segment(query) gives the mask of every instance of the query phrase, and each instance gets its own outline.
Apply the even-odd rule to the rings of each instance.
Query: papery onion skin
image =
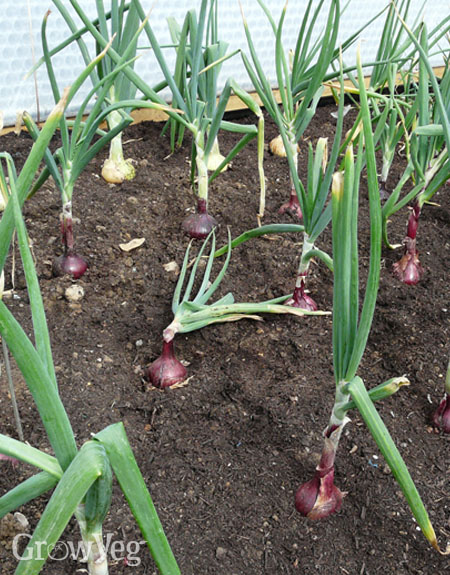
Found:
[[[269,142],[269,150],[272,154],[276,156],[285,158],[287,155],[283,140],[281,134],[278,135]],[[299,152],[301,147],[297,143],[297,152]]]
[[[278,135],[269,142],[269,149],[272,154],[279,157],[287,157],[287,155],[281,135]]]
[[[207,163],[207,167],[208,171],[214,172],[215,170],[219,168],[219,167],[225,159],[225,158],[222,154],[218,153],[214,154],[210,154],[208,157]],[[222,168],[221,173],[225,172],[228,168],[228,164],[227,164]]]
[[[127,180],[132,180],[135,176],[135,170],[132,164],[132,160],[122,160],[120,165],[112,159],[108,157],[105,161],[102,168],[101,173],[102,176],[105,181],[112,184],[120,184]]]

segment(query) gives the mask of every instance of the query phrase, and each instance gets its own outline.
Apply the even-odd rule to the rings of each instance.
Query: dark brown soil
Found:
[[[37,263],[50,330],[61,395],[80,445],[110,423],[122,420],[183,575],[307,575],[444,574],[450,562],[431,549],[416,526],[405,501],[362,420],[354,413],[341,441],[336,466],[336,484],[347,494],[340,512],[318,523],[303,519],[293,508],[295,488],[312,477],[322,446],[321,433],[327,423],[334,395],[330,316],[303,318],[271,316],[260,323],[247,320],[211,327],[175,338],[178,357],[189,364],[189,385],[164,392],[148,388],[141,378],[142,368],[160,354],[162,329],[171,321],[171,300],[176,277],[162,267],[173,260],[181,264],[187,241],[180,232],[180,223],[195,203],[189,187],[189,141],[171,156],[167,138],[160,138],[161,125],[146,123],[130,127],[125,134],[127,154],[137,160],[137,178],[120,186],[108,185],[98,176],[105,152],[84,171],[74,195],[75,232],[78,249],[89,261],[89,271],[78,283],[86,292],[79,303],[69,303],[64,294],[72,280],[52,278],[51,261],[61,252],[58,223],[60,197],[50,184],[27,203],[24,212]],[[359,372],[369,387],[406,373],[412,384],[378,406],[410,469],[442,544],[450,538],[450,439],[431,430],[430,417],[442,395],[448,354],[449,314],[450,205],[448,187],[434,196],[435,205],[426,205],[421,218],[418,245],[425,276],[415,288],[401,285],[390,272],[400,253],[384,250],[379,298],[368,346]],[[220,293],[232,290],[237,301],[260,301],[292,291],[302,236],[287,235],[245,243],[235,250]],[[233,169],[221,175],[211,187],[210,210],[220,223],[219,244],[226,242],[226,226],[230,226],[233,237],[255,226],[259,200],[255,144],[251,144],[234,160]],[[267,200],[265,223],[294,220],[276,213],[289,194],[286,162],[266,154]],[[103,529],[115,540],[141,541],[138,529],[118,489]],[[48,447],[34,404],[18,372],[14,369],[19,404],[26,438],[34,447]],[[313,265],[309,289],[323,310],[332,309],[332,274],[321,264]],[[30,330],[27,294],[16,248],[15,295],[5,300],[20,322]],[[321,107],[306,135],[314,144],[319,136],[332,136],[334,125],[330,107]],[[123,560],[111,563],[110,574],[152,574],[157,572],[147,550],[142,546],[139,566],[126,566]],[[1,463],[0,495],[32,473],[29,466]],[[17,437],[4,376],[0,387],[1,433]],[[29,137],[2,136],[0,148],[11,152],[20,167],[30,147]],[[16,564],[10,549],[12,534],[5,527],[0,545],[1,574],[11,574]],[[82,573],[85,565],[69,560],[48,562],[42,572],[51,575]],[[361,196],[360,252],[363,267],[368,259],[367,215],[364,184]],[[400,244],[405,231],[407,209],[394,216],[390,225],[392,242]],[[34,528],[48,498],[44,497],[20,509]],[[145,238],[144,245],[126,254],[118,246],[134,238]],[[63,534],[62,541],[79,539],[74,521]],[[329,229],[320,240],[320,247],[331,252]],[[221,142],[224,152],[232,147],[234,137],[224,135]],[[304,175],[307,146],[302,145],[300,167]],[[13,288],[9,259],[6,290]],[[266,139],[276,134],[273,125],[268,121]]]

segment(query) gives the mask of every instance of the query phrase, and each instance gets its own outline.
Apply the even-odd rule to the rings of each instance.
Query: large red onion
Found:
[[[187,375],[187,370],[179,360],[175,356],[174,352],[173,339],[169,342],[163,341],[163,348],[161,356],[148,366],[145,372],[145,376],[152,385],[158,388],[163,389],[185,380]]]

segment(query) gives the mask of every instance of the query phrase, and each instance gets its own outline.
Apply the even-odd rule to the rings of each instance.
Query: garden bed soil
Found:
[[[318,523],[302,518],[293,507],[295,488],[312,477],[322,448],[322,432],[328,421],[334,394],[331,317],[265,316],[263,323],[248,320],[213,326],[175,338],[177,356],[190,365],[187,386],[159,392],[142,380],[142,368],[160,355],[162,330],[171,320],[171,299],[177,276],[163,267],[170,262],[181,263],[188,241],[180,231],[181,221],[193,210],[194,200],[188,183],[190,151],[189,138],[173,155],[158,123],[132,125],[124,135],[126,155],[136,160],[137,178],[120,186],[106,184],[99,175],[106,150],[87,167],[74,192],[75,238],[78,250],[90,261],[87,274],[76,282],[86,293],[80,302],[69,302],[64,295],[72,280],[52,277],[51,262],[61,251],[58,222],[61,198],[50,182],[25,205],[24,213],[33,247],[48,320],[61,396],[80,445],[109,424],[122,421],[183,575],[307,575],[444,574],[450,562],[431,549],[417,527],[401,493],[362,420],[355,411],[343,435],[337,457],[335,483],[346,495],[341,511]],[[383,249],[380,291],[372,330],[359,373],[370,387],[405,373],[412,383],[378,406],[415,480],[442,544],[450,539],[450,442],[430,426],[431,416],[441,398],[448,355],[449,315],[450,204],[448,187],[435,194],[434,204],[424,206],[417,240],[425,276],[415,288],[400,284],[390,271],[400,252]],[[237,301],[260,301],[292,291],[302,239],[299,234],[256,239],[235,249],[220,294],[232,290]],[[218,246],[226,242],[226,225],[234,237],[255,226],[259,201],[256,144],[251,143],[210,187],[210,211],[219,221]],[[266,154],[267,202],[264,223],[296,220],[277,211],[289,194],[287,161]],[[103,528],[113,541],[141,541],[141,536],[122,495],[116,486],[112,507]],[[37,448],[48,448],[41,423],[21,375],[12,364],[26,441]],[[300,171],[305,174],[308,141],[334,134],[333,106],[320,107],[300,146]],[[13,297],[4,300],[29,333],[31,329],[27,293],[16,247]],[[332,276],[322,263],[313,266],[308,287],[322,310],[332,310]],[[146,547],[131,559],[111,560],[110,574],[152,574],[157,572]],[[0,495],[31,475],[31,467],[1,462]],[[16,564],[11,548],[13,532],[3,520],[0,545],[0,574],[12,574]],[[30,138],[24,133],[0,138],[1,149],[9,151],[21,167],[31,145]],[[0,387],[1,433],[17,437],[4,372]],[[360,249],[362,276],[368,261],[368,212],[364,180],[361,193]],[[72,559],[48,561],[42,572],[47,575],[84,573],[85,565]],[[390,236],[393,243],[402,242],[408,213],[405,208],[391,219]],[[47,495],[20,509],[34,529],[48,499]],[[135,238],[146,238],[143,245],[127,254],[118,246]],[[62,542],[80,540],[74,520],[61,537]],[[221,135],[222,151],[228,151],[235,141],[233,135]],[[330,253],[330,230],[326,230],[318,245]],[[7,266],[6,289],[12,289],[11,256]],[[403,160],[398,157],[391,182],[398,178]],[[266,141],[277,132],[267,120]],[[254,122],[253,116],[242,116],[241,122]]]

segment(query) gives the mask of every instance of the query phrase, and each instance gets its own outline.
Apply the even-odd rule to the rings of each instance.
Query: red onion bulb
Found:
[[[81,278],[87,270],[88,266],[87,262],[80,256],[74,252],[70,252],[60,256],[54,261],[53,266],[53,272],[55,276],[69,275],[76,279]]]
[[[162,353],[160,357],[147,367],[145,374],[146,379],[154,386],[161,389],[172,386],[185,380],[187,375],[187,370],[179,360],[175,357],[173,343],[173,339],[169,342],[164,341]]]

